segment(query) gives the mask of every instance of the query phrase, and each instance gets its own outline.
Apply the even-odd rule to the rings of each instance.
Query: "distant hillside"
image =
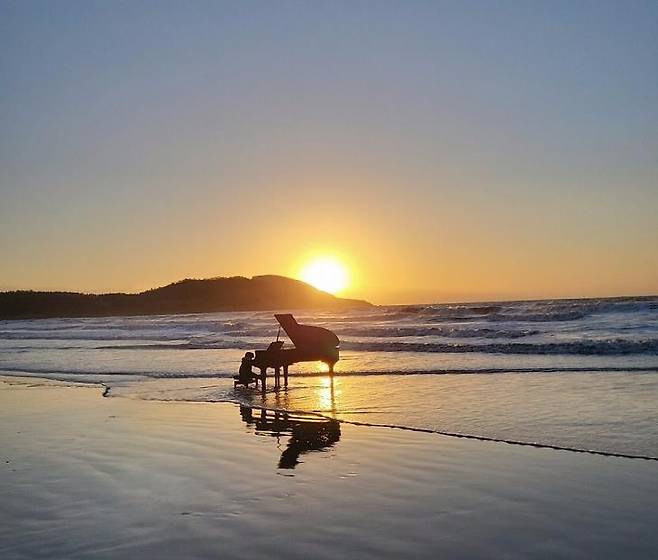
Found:
[[[218,278],[199,280],[187,279],[162,287],[135,294],[114,293],[102,295],[62,292],[13,291],[0,293],[0,319],[18,319],[60,317],[82,317],[198,313],[225,311],[241,311],[299,309],[338,309],[371,307],[371,303],[361,300],[342,299],[316,289],[306,283],[281,276],[268,275],[249,278],[242,277]]]

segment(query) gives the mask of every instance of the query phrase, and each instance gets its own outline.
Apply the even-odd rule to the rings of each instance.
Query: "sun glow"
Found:
[[[343,263],[333,257],[322,256],[314,258],[305,264],[302,268],[299,275],[300,279],[318,289],[334,294],[338,293],[347,287],[349,280],[347,269]]]

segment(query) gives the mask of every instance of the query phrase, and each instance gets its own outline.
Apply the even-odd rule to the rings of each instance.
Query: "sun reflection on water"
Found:
[[[318,412],[330,412],[335,415],[336,409],[335,401],[336,399],[336,382],[334,378],[330,376],[321,377],[320,383],[315,392],[317,407]],[[341,394],[339,390],[337,394]]]

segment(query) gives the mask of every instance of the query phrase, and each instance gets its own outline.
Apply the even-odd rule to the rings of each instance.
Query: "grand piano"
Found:
[[[268,368],[273,368],[275,373],[275,385],[279,387],[281,369],[283,369],[284,382],[287,386],[289,365],[299,362],[321,361],[328,365],[330,374],[333,374],[334,365],[339,359],[339,339],[334,333],[327,329],[320,327],[299,324],[292,314],[274,314],[275,318],[286,333],[294,345],[294,348],[283,348],[284,342],[278,339],[271,343],[267,350],[256,350],[253,366],[260,369],[260,374],[263,390],[266,385],[266,373]]]

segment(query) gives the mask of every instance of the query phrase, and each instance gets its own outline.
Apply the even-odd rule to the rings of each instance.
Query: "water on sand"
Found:
[[[521,558],[651,558],[658,549],[655,529],[657,463],[464,440],[437,435],[348,425],[253,410],[231,404],[147,402],[124,398],[102,399],[102,388],[34,386],[0,383],[0,443],[2,451],[0,486],[0,557],[9,560],[24,558],[300,558]]]
[[[298,313],[299,321],[332,328],[341,338],[341,358],[332,392],[327,379],[314,363],[295,366],[288,392],[261,394],[234,390],[228,379],[234,374],[243,351],[262,348],[276,336],[277,325],[270,313],[224,313],[195,315],[0,322],[0,373],[80,381],[101,381],[111,387],[109,394],[153,399],[207,401],[237,401],[245,404],[320,413],[344,420],[407,427],[613,453],[658,457],[658,298],[620,298],[610,299],[415,306],[392,306],[351,313]]]

